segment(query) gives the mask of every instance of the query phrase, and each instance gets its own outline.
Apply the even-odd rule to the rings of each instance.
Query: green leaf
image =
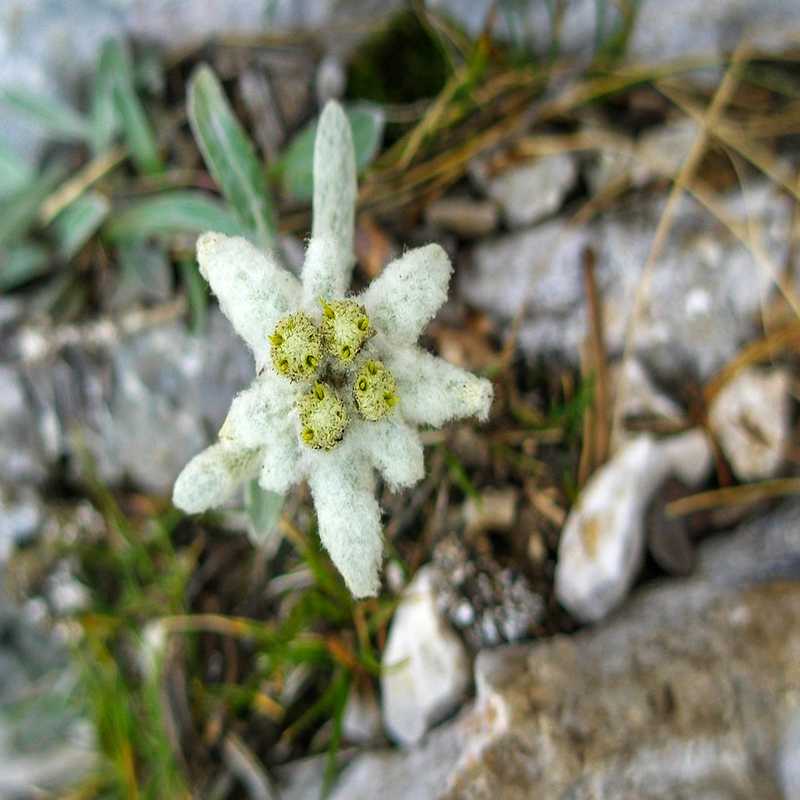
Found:
[[[111,51],[110,43],[106,43],[101,51],[95,71],[91,102],[91,125],[92,129],[91,144],[94,153],[98,154],[107,150],[120,130],[120,116],[117,112],[115,105],[114,90],[114,78],[112,66],[113,55]]]
[[[104,233],[112,241],[139,239],[157,235],[172,235],[182,233],[200,233],[210,230],[230,235],[242,235],[244,231],[239,223],[219,201],[199,192],[185,190],[177,190],[162,193],[135,203],[117,215],[106,225]]]
[[[34,179],[34,172],[31,166],[5,143],[0,142],[0,200],[20,190]]]
[[[256,242],[265,248],[271,247],[277,230],[273,205],[267,190],[264,172],[249,138],[234,116],[220,84],[212,70],[206,65],[201,65],[191,77],[189,89],[188,114],[193,133],[208,168],[244,228],[250,231]]]
[[[207,321],[208,297],[207,285],[200,275],[197,265],[193,260],[185,260],[180,263],[181,274],[187,295],[191,319],[191,329],[194,334],[201,334],[205,329]]]
[[[0,102],[19,116],[28,120],[44,130],[47,134],[60,139],[85,141],[91,136],[91,127],[89,121],[75,110],[53,98],[36,94],[23,89],[6,88],[0,89]]]
[[[162,165],[154,132],[136,92],[133,77],[133,72],[129,52],[119,41],[109,40],[105,44],[101,53],[99,70],[101,74],[107,73],[111,86],[115,108],[121,122],[122,130],[132,158],[138,169],[146,174],[151,174],[161,171]],[[107,111],[101,108],[96,110],[101,118],[96,124],[108,124]],[[93,131],[93,138],[108,135],[101,128]]]
[[[265,490],[260,487],[257,480],[251,480],[245,486],[245,509],[249,519],[249,533],[251,541],[258,546],[262,546],[275,530],[285,501],[285,495]]]
[[[0,249],[0,291],[6,292],[48,272],[52,265],[47,250],[43,246],[33,243],[24,242]]]
[[[107,198],[98,191],[90,191],[79,197],[59,213],[51,224],[53,232],[58,243],[58,251],[64,259],[70,260],[80,251],[83,246],[99,228],[109,213],[110,204]]]
[[[309,201],[313,195],[313,162],[314,146],[318,117],[299,132],[290,143],[274,169],[280,176],[284,190],[296,200]],[[381,143],[385,120],[385,116],[381,108],[374,104],[360,103],[344,108],[352,129],[357,169],[360,172],[371,162],[377,153]]]
[[[65,174],[65,170],[62,164],[54,164],[49,167],[31,183],[5,198],[0,203],[0,246],[22,238],[34,224],[41,205]]]

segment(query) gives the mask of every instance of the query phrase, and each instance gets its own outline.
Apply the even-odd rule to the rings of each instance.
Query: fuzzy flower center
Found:
[[[298,312],[280,320],[270,338],[271,346],[271,355],[274,367],[278,373],[293,380],[309,379],[315,375],[322,356],[322,339],[319,331],[311,318],[302,312]]]
[[[348,416],[344,403],[331,385],[325,382],[317,382],[310,391],[299,398],[297,404],[301,427],[301,439],[307,446],[317,449],[330,450],[340,441],[348,422]]]
[[[398,402],[396,382],[394,377],[381,361],[375,360],[369,360],[361,368],[357,374],[353,384],[353,395],[356,406],[363,417],[370,421],[376,421],[386,416]]]
[[[321,301],[323,311],[321,325],[322,338],[325,350],[341,364],[350,364],[358,353],[366,340],[375,333],[364,307],[351,300]]]

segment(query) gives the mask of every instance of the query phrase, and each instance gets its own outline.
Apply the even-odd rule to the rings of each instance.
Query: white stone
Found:
[[[435,602],[435,585],[444,578],[432,567],[422,567],[406,590],[395,614],[382,658],[382,675],[381,679],[384,725],[390,736],[403,745],[412,745],[421,740],[431,725],[453,710],[465,694],[469,681],[469,661],[464,647],[437,609]]]
[[[683,118],[677,121],[655,129],[643,135],[637,144],[636,151],[636,165],[633,171],[633,182],[638,185],[642,185],[652,177],[671,177],[677,174],[690,151],[698,132],[697,124],[689,118]]]
[[[506,222],[511,227],[525,227],[559,210],[565,196],[574,186],[576,178],[576,167],[573,158],[568,154],[561,153],[542,157],[533,161],[514,166],[497,176],[490,179],[486,188],[490,197],[500,205]]]
[[[660,448],[650,435],[641,435],[630,442],[592,476],[569,515],[561,536],[556,574],[556,594],[563,606],[579,619],[593,622],[604,617],[623,599],[641,565],[644,547],[644,515],[650,499],[669,471],[669,465],[662,457]]]
[[[748,368],[727,383],[712,402],[709,414],[709,424],[737,478],[744,482],[772,478],[781,467],[791,435],[790,420],[789,374],[781,369]]]
[[[682,433],[662,439],[658,444],[663,459],[669,466],[672,473],[685,485],[692,488],[698,487],[708,478],[713,466],[713,453],[710,441],[705,431],[700,428],[694,428]]]

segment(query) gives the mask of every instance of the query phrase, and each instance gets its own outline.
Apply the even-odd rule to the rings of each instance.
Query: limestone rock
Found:
[[[469,684],[469,664],[464,646],[437,610],[435,602],[435,584],[443,578],[431,567],[423,567],[406,590],[393,619],[383,656],[381,684],[385,727],[393,739],[407,746],[418,742],[432,724],[451,711],[462,698]]]
[[[746,524],[732,534],[709,541],[699,551],[699,568],[692,579],[662,581],[641,592],[609,623],[577,634],[483,652],[476,663],[477,702],[453,721],[431,732],[422,745],[407,751],[383,751],[359,756],[345,771],[333,799],[371,800],[378,785],[381,800],[527,800],[531,797],[569,797],[575,800],[626,797],[660,800],[679,798],[787,800],[792,779],[793,723],[800,713],[800,503]]]
[[[723,387],[714,400],[709,413],[709,423],[736,475],[741,481],[752,481],[773,477],[781,467],[791,437],[790,420],[789,375],[782,369],[768,370],[748,367]]]
[[[607,615],[624,597],[641,565],[644,548],[644,515],[651,496],[662,482],[667,470],[657,445],[650,436],[642,435],[627,444],[619,453],[596,472],[584,488],[562,531],[556,573],[556,593],[559,600],[572,614],[583,621],[596,621]]]
[[[473,170],[473,174],[477,173],[479,182],[484,183],[488,195],[501,207],[505,221],[512,228],[525,227],[550,215],[560,208],[565,197],[574,186],[577,175],[575,163],[570,154],[563,153],[541,157],[532,161],[514,165],[498,175],[487,179],[480,176],[480,167]]]

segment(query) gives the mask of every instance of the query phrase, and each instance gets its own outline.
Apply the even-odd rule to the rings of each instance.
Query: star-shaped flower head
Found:
[[[257,477],[262,488],[281,493],[307,478],[316,508],[320,537],[354,597],[377,594],[382,551],[381,514],[375,495],[376,469],[393,490],[413,485],[424,476],[423,452],[418,426],[440,426],[451,420],[474,415],[486,420],[492,399],[492,384],[420,349],[415,342],[446,298],[451,266],[443,248],[434,244],[412,250],[390,263],[360,296],[347,295],[354,262],[353,248],[356,171],[350,126],[339,104],[329,102],[318,124],[314,155],[313,226],[300,281],[279,265],[274,254],[260,251],[245,239],[206,232],[196,244],[200,270],[218,299],[220,307],[255,355],[257,377],[251,386],[236,396],[216,442],[185,466],[174,487],[174,504],[192,514],[222,504],[244,481]]]

